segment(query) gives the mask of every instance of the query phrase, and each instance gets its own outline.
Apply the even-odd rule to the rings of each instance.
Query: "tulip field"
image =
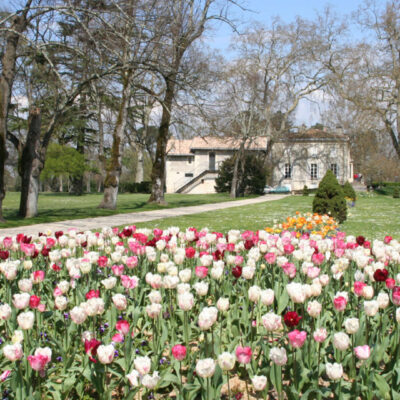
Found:
[[[172,227],[166,229],[104,228],[99,232],[44,232],[35,236],[0,237],[0,389],[3,399],[187,399],[191,400],[236,399],[400,399],[400,239],[387,236],[373,242],[362,236],[348,236],[327,216],[297,214],[282,224],[256,232],[232,230],[223,232]]]

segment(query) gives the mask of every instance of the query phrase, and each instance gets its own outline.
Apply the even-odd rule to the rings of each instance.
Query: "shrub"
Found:
[[[302,193],[303,196],[308,196],[309,194],[309,187],[308,189],[307,185],[304,185]]]
[[[329,214],[333,217],[340,223],[344,222],[347,217],[347,207],[343,191],[332,171],[328,170],[324,177],[320,183],[313,201],[313,212],[323,215],[324,214]]]
[[[400,198],[400,188],[397,186],[396,186],[393,191],[393,198]]]
[[[350,199],[353,201],[357,200],[356,199],[356,193],[352,185],[347,181],[346,182],[343,186],[343,190],[344,194],[345,197]]]
[[[253,154],[246,154],[244,158],[244,167],[241,162],[239,165],[239,171],[244,171],[239,174],[238,194],[242,194],[246,193],[253,194],[263,194],[267,176],[267,171],[261,159]],[[218,193],[229,192],[231,188],[235,159],[235,155],[223,161],[219,169],[215,188]]]
[[[375,192],[379,194],[392,196],[393,195],[396,188],[400,188],[400,182],[372,182],[371,186]]]
[[[141,193],[150,194],[151,192],[151,182],[149,181],[144,181],[139,183],[131,182],[120,182],[119,187],[119,192],[122,193]]]

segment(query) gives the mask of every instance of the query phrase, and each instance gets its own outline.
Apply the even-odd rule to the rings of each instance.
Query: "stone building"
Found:
[[[301,133],[288,133],[284,139],[275,141],[268,159],[269,164],[273,167],[272,184],[276,186],[286,186],[292,191],[300,191],[306,185],[310,188],[317,187],[319,182],[324,175],[327,169],[332,169],[341,184],[347,180],[352,181],[353,174],[350,153],[349,138],[345,135],[337,132],[333,133],[315,129],[310,129]],[[239,147],[239,142],[231,138],[222,138],[211,136],[182,140],[172,139],[168,142],[166,168],[166,193],[215,193],[215,180],[218,174],[219,165],[227,158],[233,155]],[[253,152],[266,152],[268,142],[266,137],[257,137],[246,150]]]

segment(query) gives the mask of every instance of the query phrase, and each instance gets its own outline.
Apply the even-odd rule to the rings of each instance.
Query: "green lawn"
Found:
[[[138,227],[155,227],[166,228],[170,226],[178,226],[182,229],[193,226],[199,229],[207,227],[212,231],[218,231],[225,232],[231,229],[250,230],[257,230],[273,225],[275,221],[281,221],[298,211],[303,212],[311,211],[313,197],[292,196],[285,199],[279,200],[243,207],[237,207],[224,210],[166,219],[137,224]],[[400,239],[400,200],[387,196],[373,195],[369,196],[360,194],[355,207],[348,209],[348,219],[340,226],[341,230],[353,235],[363,235],[369,239],[382,239],[386,234]]]
[[[6,223],[0,223],[0,228],[14,227],[42,223],[74,219],[78,219],[134,212],[148,211],[157,209],[181,207],[192,206],[210,203],[215,203],[232,200],[228,194],[208,194],[200,195],[178,194],[171,194],[165,196],[168,206],[159,206],[147,203],[149,196],[148,194],[118,194],[117,210],[106,210],[97,208],[103,198],[103,194],[87,194],[80,196],[70,196],[64,193],[40,193],[38,208],[39,212],[37,217],[26,219],[22,219],[17,215],[19,206],[20,193],[12,192],[7,192],[3,209],[4,216],[7,221]]]

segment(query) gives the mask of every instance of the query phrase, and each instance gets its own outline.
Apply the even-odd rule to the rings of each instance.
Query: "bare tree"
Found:
[[[344,41],[345,30],[339,29],[339,25],[330,14],[326,14],[320,18],[320,40],[324,42],[326,51],[324,59],[327,68],[330,72],[330,89],[345,101],[349,101],[361,112],[376,120],[375,130],[383,132],[390,140],[397,157],[400,158],[400,144],[399,139],[400,121],[400,4],[396,1],[387,1],[383,8],[379,8],[375,1],[366,0],[357,13],[356,18],[358,24],[367,34],[366,38],[354,43]]]
[[[21,35],[25,31],[33,16],[30,12],[33,0],[27,0],[21,11],[9,15],[0,22],[0,27],[7,27],[7,31],[5,37],[5,48],[1,60],[0,89],[0,221],[4,221],[2,210],[2,203],[5,196],[5,163],[7,158],[6,141],[8,116],[9,112],[13,84],[15,76],[15,68],[17,57],[17,53]]]
[[[40,174],[44,167],[46,152],[51,139],[65,116],[76,104],[76,100],[92,81],[111,73],[118,68],[118,64],[99,64],[99,70],[93,69],[90,74],[74,75],[69,67],[65,54],[79,54],[80,58],[86,57],[78,47],[71,44],[59,41],[54,20],[58,17],[53,14],[42,12],[41,16],[36,15],[35,24],[31,24],[31,30],[24,36],[25,50],[24,58],[27,66],[32,66],[27,70],[26,89],[26,94],[31,110],[25,143],[10,132],[7,132],[8,138],[18,148],[22,149],[20,165],[21,184],[20,215],[24,217],[36,216]],[[51,103],[51,107],[43,107],[44,102]],[[45,74],[47,79],[42,79]],[[32,60],[28,63],[28,58]]]
[[[160,100],[162,108],[162,115],[158,133],[156,154],[151,176],[152,184],[152,191],[149,201],[160,204],[165,203],[164,194],[166,149],[168,140],[173,105],[177,95],[178,90],[185,90],[187,75],[183,74],[182,66],[185,55],[194,42],[203,35],[207,23],[213,19],[219,19],[227,21],[226,14],[226,8],[229,3],[235,3],[228,0],[224,0],[224,5],[220,9],[216,0],[164,0],[164,16],[168,22],[163,50],[163,59],[159,65],[155,67],[162,78],[164,86],[163,96]]]
[[[259,130],[259,135],[264,135],[269,138],[266,151],[266,157],[272,149],[274,142],[286,132],[288,123],[302,100],[307,98],[313,93],[324,87],[326,80],[324,67],[319,58],[320,49],[317,45],[315,28],[312,23],[298,18],[294,23],[288,24],[281,23],[278,19],[274,20],[269,27],[258,27],[252,28],[244,35],[238,39],[235,46],[239,52],[243,67],[243,73],[252,73],[257,83],[258,101],[262,110],[262,118],[265,123],[263,129]],[[280,119],[276,118],[279,113]]]

